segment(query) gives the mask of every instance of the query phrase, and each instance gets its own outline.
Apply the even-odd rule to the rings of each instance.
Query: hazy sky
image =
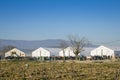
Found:
[[[0,0],[0,39],[5,39],[30,40],[34,40],[53,39],[66,39],[66,36],[70,34],[78,34],[82,37],[83,35],[91,41],[96,42],[108,42],[116,40],[120,40],[120,0]]]

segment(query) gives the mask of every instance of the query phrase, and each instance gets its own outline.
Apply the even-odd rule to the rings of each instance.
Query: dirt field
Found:
[[[55,61],[49,62],[51,61],[45,62],[27,61],[1,61],[0,64],[0,80],[120,80],[120,62],[101,61],[68,61],[64,62],[60,61]]]

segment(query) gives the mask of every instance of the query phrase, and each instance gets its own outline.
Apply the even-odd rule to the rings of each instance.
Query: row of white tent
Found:
[[[66,47],[68,48],[64,49],[64,53],[60,48],[43,48],[41,47],[37,49],[32,52],[32,57],[45,57],[58,56],[65,57],[63,56],[67,57],[72,56],[70,57],[75,57],[75,53],[74,55],[73,51],[71,47]],[[111,57],[116,56],[120,56],[120,48],[109,48],[104,46],[100,46],[96,48],[89,48],[85,47],[83,52],[82,52],[78,55],[93,56],[113,56]],[[18,57],[17,56],[21,57],[25,57],[26,55],[23,51],[19,50],[16,48],[13,49],[5,53],[5,57],[12,56]]]

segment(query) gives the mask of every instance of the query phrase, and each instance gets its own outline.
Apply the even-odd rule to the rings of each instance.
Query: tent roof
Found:
[[[120,46],[111,46],[105,45],[105,47],[109,48],[115,51],[120,51]],[[103,46],[104,46],[104,45],[103,44]]]
[[[80,56],[90,56],[90,52],[97,47],[86,47],[82,49],[84,49],[84,51],[80,53]]]
[[[24,53],[22,50],[15,48],[12,49],[6,52],[7,53],[11,51],[17,50],[23,53]]]
[[[62,50],[59,48],[43,48],[45,49],[49,51],[50,51],[52,57],[53,56],[59,56],[59,52]]]

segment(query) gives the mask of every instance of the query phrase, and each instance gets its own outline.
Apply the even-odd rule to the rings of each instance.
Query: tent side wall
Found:
[[[5,52],[5,57],[7,57],[11,56],[11,55],[8,51],[6,54]]]

